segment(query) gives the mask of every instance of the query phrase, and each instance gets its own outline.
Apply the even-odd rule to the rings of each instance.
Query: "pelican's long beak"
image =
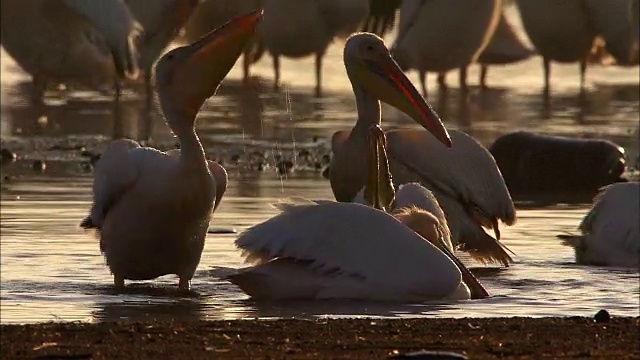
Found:
[[[262,9],[233,19],[220,27],[210,32],[191,44],[175,49],[164,55],[156,70],[165,58],[173,56],[176,60],[164,60],[178,62],[171,66],[170,82],[188,97],[188,106],[197,111],[202,103],[209,97],[213,95],[220,84],[239,58],[245,46],[252,38],[257,24],[262,17]]]
[[[489,297],[491,295],[489,293],[471,272],[447,247],[444,243],[444,241],[440,241],[436,246],[448,256],[454,263],[459,269],[461,273],[463,282],[466,284],[470,291],[472,299],[481,299]]]
[[[359,80],[366,90],[382,101],[397,108],[412,118],[436,137],[441,143],[450,148],[452,144],[451,139],[443,123],[437,114],[419,93],[390,55],[366,59],[361,62],[365,65],[358,72]]]
[[[386,137],[379,125],[374,125],[370,128],[368,137],[369,147],[369,156],[368,161],[369,165],[368,180],[365,186],[364,197],[367,202],[373,207],[386,212],[390,210],[391,204],[395,197],[395,191],[389,169],[386,151]]]

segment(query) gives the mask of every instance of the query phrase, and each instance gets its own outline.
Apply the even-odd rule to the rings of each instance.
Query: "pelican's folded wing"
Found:
[[[495,160],[488,150],[470,136],[461,131],[449,130],[453,145],[448,149],[429,133],[418,130],[408,129],[390,131],[387,134],[389,146],[390,157],[416,174],[428,184],[439,191],[447,194],[454,199],[459,199],[462,203],[471,204],[479,208],[487,216],[500,219],[508,225],[514,224],[516,220],[516,211],[509,192]]]
[[[349,203],[328,202],[319,204],[288,205],[282,213],[245,231],[235,242],[237,247],[241,249],[248,262],[263,263],[278,258],[289,258],[308,263],[308,268],[320,274],[362,278],[373,290],[393,294],[420,294],[427,291],[430,296],[447,296],[459,285],[461,273],[446,255],[390,215],[366,206]],[[326,289],[344,293],[345,289]],[[437,273],[429,273],[428,269],[437,269]]]
[[[96,228],[100,229],[105,217],[109,210],[118,200],[135,182],[138,176],[139,172],[138,166],[131,154],[131,150],[141,147],[134,141],[126,139],[119,139],[111,142],[97,163],[94,172],[93,195],[93,203],[90,214],[87,218],[83,220],[81,226],[85,228]]]

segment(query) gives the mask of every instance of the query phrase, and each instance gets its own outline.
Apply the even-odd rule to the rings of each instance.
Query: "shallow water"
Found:
[[[401,305],[327,302],[321,303],[257,304],[249,300],[237,288],[210,275],[211,266],[241,267],[242,263],[232,243],[236,235],[208,235],[202,260],[192,285],[197,294],[181,296],[172,291],[178,280],[170,276],[129,287],[125,294],[111,293],[111,277],[98,248],[97,240],[77,227],[90,205],[91,174],[78,166],[78,151],[50,151],[51,146],[72,143],[98,148],[113,135],[142,139],[150,134],[155,144],[172,144],[174,140],[160,116],[149,125],[141,119],[141,99],[133,93],[126,94],[120,121],[113,121],[110,97],[83,91],[50,94],[44,107],[36,108],[26,104],[29,88],[27,78],[3,51],[2,56],[2,146],[15,150],[22,161],[2,167],[2,175],[11,177],[2,183],[1,234],[1,323],[19,323],[58,320],[81,320],[92,321],[159,318],[219,319],[266,317],[363,316],[418,317],[591,315],[602,307],[617,315],[638,316],[638,271],[574,266],[572,249],[561,245],[554,235],[575,229],[589,204],[520,209],[518,224],[503,230],[504,243],[517,254],[516,264],[509,269],[480,274],[480,280],[494,296],[485,300],[443,304],[421,304]],[[638,69],[592,67],[588,71],[586,97],[578,98],[578,65],[553,65],[553,98],[547,104],[541,95],[542,73],[539,57],[516,65],[491,68],[488,79],[491,89],[481,92],[474,86],[478,69],[472,68],[469,77],[472,87],[469,97],[461,97],[456,87],[457,75],[449,75],[450,91],[444,95],[432,90],[429,99],[449,127],[465,130],[487,145],[500,135],[522,129],[545,133],[611,139],[626,148],[632,166],[638,157]],[[283,61],[283,91],[271,92],[271,63],[267,58],[251,69],[255,76],[250,87],[240,85],[240,68],[235,68],[216,96],[207,102],[196,124],[207,150],[242,152],[256,146],[289,157],[291,148],[326,146],[326,140],[335,131],[351,127],[355,118],[353,98],[341,62],[341,44],[337,44],[328,52],[324,69],[325,95],[320,99],[313,98],[312,60]],[[269,204],[285,196],[333,198],[327,181],[314,171],[300,171],[281,178],[271,169],[260,174],[231,169],[229,189],[213,219],[213,227],[232,227],[240,231],[277,213]],[[392,108],[384,108],[384,126],[415,126]],[[33,159],[43,159],[49,164],[44,174],[30,169]],[[429,81],[430,89],[436,89],[434,78]]]

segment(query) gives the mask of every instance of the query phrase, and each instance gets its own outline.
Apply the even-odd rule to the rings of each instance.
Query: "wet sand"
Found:
[[[48,323],[25,325],[1,325],[1,359],[153,359],[157,358],[190,359],[202,358],[233,359],[285,358],[290,359],[383,359],[394,355],[423,349],[434,351],[450,351],[466,355],[469,359],[526,358],[555,358],[640,359],[640,317],[612,318],[607,322],[596,323],[593,318],[576,317],[554,318],[426,319],[385,320],[376,319],[264,320],[256,320],[143,323]]]

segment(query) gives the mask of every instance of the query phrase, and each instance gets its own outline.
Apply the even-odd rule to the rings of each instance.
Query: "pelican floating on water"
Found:
[[[228,273],[224,277],[241,288],[246,293],[256,300],[331,299],[350,299],[384,301],[420,301],[438,299],[451,299],[486,298],[489,294],[462,263],[453,254],[445,218],[435,199],[427,190],[416,184],[405,184],[395,195],[387,167],[384,133],[375,125],[369,138],[369,180],[363,191],[363,196],[374,208],[355,203],[301,200],[277,204],[283,213],[247,230],[234,242],[242,251],[246,261],[255,265],[241,270],[221,269]],[[397,206],[392,216],[384,212],[394,200]],[[441,137],[446,137],[446,129],[437,127]]]
[[[112,141],[96,165],[93,189],[94,199],[90,214],[80,225],[86,228],[97,228],[100,238],[100,247],[113,274],[116,287],[124,287],[124,279],[145,280],[168,274],[176,274],[179,278],[179,288],[186,289],[199,263],[212,212],[217,208],[226,189],[227,175],[223,167],[212,161],[208,161],[194,128],[197,113],[206,99],[213,95],[221,82],[236,62],[246,44],[254,33],[262,12],[255,12],[231,21],[192,44],[171,50],[161,58],[155,68],[156,82],[160,105],[168,123],[180,142],[180,149],[166,153],[150,148],[141,147],[131,139]]]
[[[506,265],[513,261],[499,241],[498,219],[510,225],[516,221],[516,211],[503,179],[491,154],[473,138],[463,132],[451,131],[451,139],[438,129],[441,123],[438,116],[425,101],[393,60],[382,39],[372,34],[363,33],[352,36],[345,47],[344,61],[356,98],[358,117],[356,124],[351,131],[337,131],[332,138],[332,157],[329,176],[332,189],[336,200],[342,202],[351,202],[367,182],[367,145],[368,130],[374,125],[380,125],[381,119],[380,101],[384,101],[408,115],[436,137],[421,130],[395,130],[387,133],[390,169],[396,186],[410,182],[419,182],[433,192],[447,215],[453,242],[482,262],[497,262]],[[483,230],[483,226],[494,229],[496,240]],[[448,148],[453,140],[455,146]]]
[[[120,0],[102,0],[97,2],[82,0],[2,0],[0,12],[0,30],[2,46],[33,79],[34,88],[33,101],[42,102],[47,86],[52,83],[76,85],[80,84],[93,89],[101,90],[115,85],[115,100],[117,105],[120,92],[119,81],[126,78],[136,79],[138,72],[138,66],[135,39],[141,30],[125,4]]]
[[[559,235],[560,238],[565,240],[565,244],[574,247],[577,264],[640,268],[640,226],[639,222],[640,216],[640,182],[629,182],[612,184],[602,188],[601,192],[595,197],[593,206],[581,222],[579,228],[582,234],[578,236],[570,235]]]

